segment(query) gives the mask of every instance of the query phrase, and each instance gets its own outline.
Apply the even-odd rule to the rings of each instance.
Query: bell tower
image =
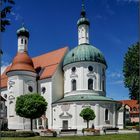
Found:
[[[28,47],[27,49],[28,45],[29,33],[29,32],[24,26],[24,25],[18,30],[17,30],[18,44],[18,51],[19,53],[26,52],[27,52]]]

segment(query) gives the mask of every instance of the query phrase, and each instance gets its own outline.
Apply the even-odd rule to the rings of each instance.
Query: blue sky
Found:
[[[30,32],[30,36],[28,50],[30,56],[32,57],[40,55],[47,52],[61,48],[67,45],[71,49],[77,46],[78,42],[77,29],[77,21],[80,16],[81,6],[81,0],[15,0],[15,5],[12,12],[8,17],[11,21],[11,25],[7,27],[6,32],[2,34],[2,48],[3,52],[2,61],[2,68],[10,64],[17,51],[17,43],[16,30],[21,27],[23,21]],[[101,50],[105,57],[108,65],[108,68],[106,72],[107,78],[107,88],[106,86],[107,96],[113,98],[117,100],[124,99],[128,99],[128,89],[124,88],[123,79],[122,69],[123,65],[123,58],[129,46],[138,41],[138,0],[85,0],[85,6],[86,12],[91,24],[90,27],[90,44],[91,44]]]

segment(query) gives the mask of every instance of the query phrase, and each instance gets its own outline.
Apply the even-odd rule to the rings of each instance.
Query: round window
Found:
[[[33,90],[32,86],[28,86],[28,89],[31,93]]]
[[[72,67],[72,72],[75,72],[76,71],[76,67]]]
[[[93,67],[91,66],[89,66],[88,69],[90,72],[93,71]]]

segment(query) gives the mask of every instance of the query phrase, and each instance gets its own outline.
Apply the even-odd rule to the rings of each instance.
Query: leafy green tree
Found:
[[[87,128],[89,128],[89,122],[90,120],[94,120],[96,116],[95,115],[94,111],[90,108],[83,108],[85,109],[81,110],[80,115],[83,119],[87,121]]]
[[[133,99],[139,100],[139,88],[140,84],[139,71],[140,62],[139,61],[139,46],[140,44],[138,43],[135,44],[128,48],[128,50],[124,57],[123,72],[124,77],[124,81],[125,87],[129,89],[129,96],[132,100]]]
[[[25,118],[29,118],[31,122],[31,131],[32,129],[32,123],[33,119],[35,119],[41,117],[45,112],[47,108],[47,102],[45,100],[40,94],[36,93],[31,93],[33,94],[28,94],[22,95],[18,97],[17,96],[16,105],[16,110],[15,108],[17,115],[18,115]]]
[[[1,8],[0,9],[1,21],[0,20],[1,24],[1,32],[4,32],[5,31],[5,27],[8,25],[10,25],[10,21],[7,17],[8,14],[11,13],[12,8],[12,4],[13,6],[15,4],[14,0],[0,0],[0,6]]]

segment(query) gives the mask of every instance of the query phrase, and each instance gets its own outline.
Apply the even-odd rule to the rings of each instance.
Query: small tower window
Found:
[[[25,46],[27,43],[26,38],[25,40]]]
[[[93,79],[88,79],[88,88],[89,90],[93,90]]]
[[[72,80],[72,91],[76,90],[76,80],[74,80],[76,79]]]
[[[23,44],[23,39],[21,39],[21,44]]]
[[[109,116],[108,111],[108,109],[106,109],[105,112],[105,121],[109,120],[108,114]]]

